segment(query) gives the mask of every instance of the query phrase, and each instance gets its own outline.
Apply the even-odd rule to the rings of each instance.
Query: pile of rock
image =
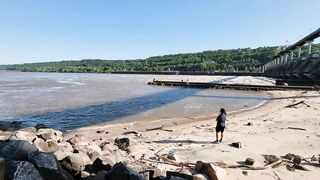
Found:
[[[116,164],[113,162],[119,162],[106,157],[109,154],[115,153],[122,150],[116,146],[120,144],[113,145],[113,144],[104,143],[99,146],[93,142],[89,142],[85,137],[78,135],[72,138],[65,140],[62,132],[52,129],[38,129],[31,127],[17,130],[13,132],[7,131],[0,131],[0,179],[72,179],[109,179],[115,179],[112,177],[125,177],[121,179],[125,179],[128,177],[136,177],[132,179],[143,179],[141,175],[120,162]]]

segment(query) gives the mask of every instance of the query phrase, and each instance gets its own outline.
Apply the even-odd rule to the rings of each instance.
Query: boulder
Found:
[[[196,172],[203,174],[206,174],[204,175],[208,176],[209,180],[221,180],[225,178],[226,176],[226,171],[223,169],[210,163],[204,163],[200,161],[197,161],[195,167]]]
[[[5,170],[6,168],[5,174],[5,178],[3,179],[18,180],[43,180],[43,179],[35,167],[31,163],[24,161],[6,161],[6,163]]]
[[[130,142],[129,138],[123,137],[125,138],[116,138],[114,142],[117,147],[122,150],[128,150],[129,145],[130,147]]]
[[[38,137],[35,135],[35,133],[25,131],[19,130],[17,131],[16,131],[14,136],[19,140],[23,140],[26,141],[31,142]]]
[[[247,158],[245,161],[245,164],[248,165],[253,165],[255,161],[255,160],[251,158]]]
[[[88,139],[82,135],[77,135],[67,140],[67,142],[68,142],[72,145],[74,145],[79,143],[88,142]]]
[[[127,179],[134,180],[143,180],[143,177],[137,172],[136,172],[122,163],[123,162],[118,162],[120,163],[115,164],[109,172],[108,171],[107,177],[112,180],[114,179],[117,180],[129,180]]]
[[[33,145],[41,151],[46,152],[50,152],[49,146],[45,141],[45,140],[41,138],[37,138],[33,141]]]
[[[19,129],[19,131],[30,132],[28,133],[36,134],[37,130],[35,127],[25,127],[27,128],[23,128]]]
[[[49,152],[53,152],[53,153],[59,150],[60,149],[59,144],[58,142],[50,140],[47,141],[47,142],[49,150]]]
[[[58,142],[61,142],[63,139],[63,133],[60,131],[52,129],[39,129],[36,134],[37,136],[42,138],[46,141],[50,140]]]
[[[91,171],[92,173],[96,173],[100,171],[110,171],[111,169],[111,168],[110,164],[104,164],[102,160],[98,158],[92,163],[91,167]]]
[[[193,180],[208,180],[208,177],[206,175],[200,174],[196,174],[194,175],[193,176]]]
[[[0,156],[7,160],[17,160],[24,161],[28,160],[28,154],[39,150],[36,148],[28,142],[27,141],[17,140],[13,140],[15,141],[1,142],[0,143]]]
[[[79,172],[80,172],[84,169],[86,165],[91,163],[91,161],[89,157],[87,156],[88,155],[82,152],[78,152],[80,153],[73,153],[68,156],[63,160],[67,160],[67,162],[70,162],[71,167],[74,171]]]
[[[59,146],[59,150],[61,150],[69,152],[73,152],[74,149],[73,149],[72,145],[68,142],[61,142],[56,144]]]
[[[106,171],[100,171],[95,175],[91,175],[85,180],[106,180],[106,177],[108,172]]]
[[[0,157],[0,180],[3,180],[4,179],[5,169],[5,159],[4,159]]]
[[[59,161],[60,161],[71,154],[72,154],[72,152],[61,150],[57,150],[59,151],[54,152],[54,154]]]
[[[14,135],[13,132],[5,131],[1,131],[0,129],[0,141],[7,141],[8,140]]]
[[[29,162],[31,162],[35,167],[43,178],[47,180],[66,180],[70,179],[70,175],[66,174],[67,173],[63,171],[57,159],[53,153],[44,152],[40,152],[39,151],[31,153],[28,156]]]

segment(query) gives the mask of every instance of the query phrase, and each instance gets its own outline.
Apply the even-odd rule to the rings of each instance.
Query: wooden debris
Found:
[[[274,172],[274,173],[277,178],[277,180],[282,180],[276,172]]]
[[[138,132],[136,131],[129,131],[125,132],[121,135],[125,135],[132,134],[138,135]]]
[[[295,107],[300,104],[303,104],[307,106],[308,107],[312,107],[310,105],[306,104],[304,100],[300,101],[296,103],[289,105],[285,106],[285,108],[290,108]]]
[[[288,129],[299,130],[307,131],[305,130],[307,129],[302,128],[292,127],[288,127]]]
[[[162,124],[162,126],[154,128],[146,129],[143,131],[148,131],[161,130],[171,132],[173,132],[173,130],[167,129],[162,128],[164,127]]]

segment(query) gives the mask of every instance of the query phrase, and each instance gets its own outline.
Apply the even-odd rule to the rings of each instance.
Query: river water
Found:
[[[97,74],[37,73],[15,72],[0,72],[0,121],[21,121],[23,126],[33,126],[38,123],[42,123],[49,127],[61,130],[68,130],[80,127],[92,125],[100,123],[114,123],[136,121],[149,121],[162,119],[183,118],[191,118],[203,116],[209,116],[217,113],[222,106],[228,111],[233,111],[256,106],[266,100],[270,98],[268,95],[255,92],[186,88],[150,86],[145,83],[154,79],[161,80],[171,79],[172,80],[186,80],[186,76],[148,75],[131,75]],[[208,82],[222,82],[234,77],[207,77],[196,76],[194,80]]]

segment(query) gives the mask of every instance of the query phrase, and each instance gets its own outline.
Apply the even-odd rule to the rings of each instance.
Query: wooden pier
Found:
[[[156,81],[148,82],[148,85],[169,86],[181,87],[200,88],[224,89],[236,90],[257,91],[265,91],[286,90],[307,90],[309,91],[320,90],[320,86],[289,86],[271,85],[273,86],[265,85],[254,85],[234,84],[228,84],[208,83],[193,82],[173,81],[160,81],[154,80]]]

